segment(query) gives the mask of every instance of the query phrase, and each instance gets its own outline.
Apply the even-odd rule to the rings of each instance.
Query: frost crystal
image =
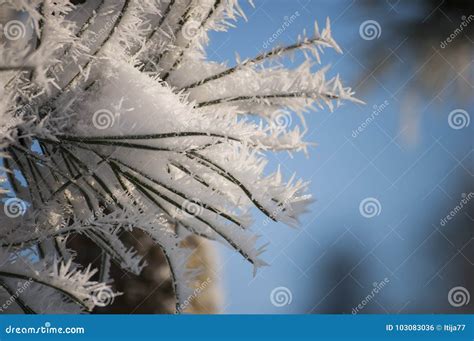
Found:
[[[223,243],[236,250],[256,268],[266,264],[260,257],[263,250],[251,228],[253,208],[270,219],[295,226],[312,198],[306,192],[307,183],[294,177],[285,181],[279,169],[272,173],[266,166],[269,152],[306,152],[304,113],[325,107],[331,110],[345,100],[355,101],[351,89],[343,86],[338,77],[326,79],[327,68],[312,72],[326,47],[342,52],[331,36],[329,19],[321,33],[316,24],[313,36],[302,34],[293,45],[280,46],[249,59],[239,60],[231,67],[206,60],[205,50],[209,31],[226,31],[240,17],[245,18],[237,0],[97,0],[75,5],[66,0],[0,0],[1,24],[16,22],[19,32],[5,30],[0,37],[0,141],[2,210],[0,217],[0,292],[7,296],[19,286],[28,284],[31,288],[19,294],[14,306],[26,313],[77,313],[110,303],[117,294],[111,291],[109,277],[110,262],[138,275],[146,264],[138,254],[123,243],[121,233],[135,229],[143,230],[162,248],[171,270],[178,307],[193,293],[191,283],[200,270],[188,267],[188,258],[192,251],[186,244],[186,237],[197,235]],[[76,254],[67,241],[77,233],[87,237],[103,251],[99,270],[83,269],[75,262]],[[294,53],[304,53],[305,61],[291,69],[282,66],[278,61]]]

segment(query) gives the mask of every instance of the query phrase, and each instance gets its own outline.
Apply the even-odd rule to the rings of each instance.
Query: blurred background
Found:
[[[473,123],[471,119],[474,114],[474,1],[403,1],[257,0],[254,7],[242,2],[249,21],[242,20],[229,33],[212,33],[208,54],[211,60],[234,63],[236,50],[243,59],[280,44],[291,44],[305,28],[311,33],[315,19],[323,26],[327,16],[331,19],[334,37],[344,51],[342,55],[326,50],[321,65],[331,65],[330,76],[340,73],[345,84],[354,88],[357,95],[366,105],[347,103],[333,113],[327,109],[307,114],[308,131],[305,140],[317,143],[308,157],[282,153],[272,158],[273,165],[282,164],[282,169],[288,177],[294,172],[311,182],[310,190],[315,199],[310,212],[304,215],[298,230],[267,222],[262,217],[254,225],[261,235],[261,243],[271,242],[263,258],[271,265],[252,276],[252,269],[236,254],[224,247],[220,248],[220,274],[225,313],[474,313],[474,240]]]

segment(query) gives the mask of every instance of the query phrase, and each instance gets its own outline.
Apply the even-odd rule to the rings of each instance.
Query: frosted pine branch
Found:
[[[122,234],[135,230],[142,230],[162,249],[171,271],[178,312],[192,292],[192,283],[201,271],[188,265],[192,250],[186,241],[192,236],[200,236],[223,244],[233,249],[257,269],[267,264],[261,257],[266,245],[261,245],[252,228],[252,217],[257,213],[295,227],[311,201],[306,182],[294,176],[287,181],[279,169],[271,171],[267,166],[269,152],[307,152],[304,116],[314,109],[335,108],[343,101],[357,101],[351,89],[343,86],[338,76],[326,80],[327,67],[311,71],[320,62],[323,49],[341,50],[332,37],[329,19],[321,33],[316,24],[313,35],[302,34],[294,44],[278,47],[243,60],[237,59],[235,67],[208,61],[205,53],[210,31],[226,31],[245,15],[236,0],[151,0],[98,0],[75,6],[67,0],[7,0],[0,3],[1,20],[17,20],[22,38],[17,40],[2,34],[0,44],[0,140],[2,212],[0,218],[0,295],[11,295],[12,288],[32,281],[31,288],[19,296],[15,310],[26,313],[77,313],[110,303],[116,295],[109,287],[111,265],[139,275],[146,264],[136,250],[127,246],[121,238]],[[98,269],[82,268],[69,241],[78,234],[91,241],[101,251]],[[296,53],[303,53],[306,60],[292,70],[277,62]],[[27,259],[21,256],[26,250],[34,255]]]

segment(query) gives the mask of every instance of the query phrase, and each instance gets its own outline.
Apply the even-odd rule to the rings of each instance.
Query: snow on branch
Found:
[[[19,40],[1,36],[0,44],[0,191],[3,208],[0,213],[0,295],[12,295],[12,288],[28,285],[28,289],[18,295],[14,309],[26,313],[54,313],[87,311],[111,303],[116,295],[111,288],[110,268],[112,264],[134,274],[140,274],[146,265],[141,255],[121,238],[122,234],[137,230],[145,232],[161,248],[171,270],[178,312],[192,294],[192,283],[202,270],[188,264],[193,251],[186,239],[197,236],[219,242],[234,250],[253,266],[254,271],[266,264],[261,255],[265,248],[252,228],[252,217],[259,213],[271,221],[280,221],[294,227],[312,201],[307,182],[294,176],[287,179],[281,171],[267,166],[271,152],[307,152],[310,143],[304,140],[306,128],[304,116],[315,109],[334,109],[346,101],[359,102],[351,89],[342,85],[339,76],[326,78],[328,67],[318,68],[324,48],[342,52],[332,36],[329,19],[321,32],[316,24],[312,36],[303,33],[293,44],[278,47],[243,60],[237,59],[235,67],[208,61],[205,53],[210,31],[227,31],[245,16],[237,0],[102,0],[73,5],[68,0],[8,0],[0,5],[0,19],[14,20],[22,30]],[[101,252],[98,270],[91,270],[91,264],[82,264],[70,240],[77,235],[85,237]],[[305,60],[294,68],[283,67],[281,60],[299,52]]]

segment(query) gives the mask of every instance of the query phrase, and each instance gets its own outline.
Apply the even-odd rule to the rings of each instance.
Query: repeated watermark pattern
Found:
[[[199,22],[195,20],[188,20],[190,21],[186,22],[184,26],[182,31],[183,37],[189,40],[193,39],[197,34],[201,25],[200,22]]]
[[[120,14],[115,14],[109,18],[107,18],[96,32],[96,34],[88,36],[88,40],[87,40],[90,46],[93,46],[105,36],[107,35],[110,30],[113,26]]]
[[[286,306],[291,304],[293,300],[293,296],[291,291],[288,287],[280,286],[273,289],[270,294],[270,301],[274,307],[281,307]]]
[[[283,18],[284,20],[280,27],[267,39],[264,41],[262,45],[263,49],[267,49],[285,32],[297,19],[300,15],[299,11],[295,11],[294,13],[289,16],[286,16]]]
[[[290,111],[283,109],[279,109],[272,113],[271,118],[270,126],[276,130],[280,130],[285,129],[291,126],[292,122],[292,114]]]
[[[287,198],[289,199],[286,199],[282,202],[277,205],[277,207],[270,212],[270,217],[266,216],[263,221],[262,224],[262,226],[266,226],[272,222],[274,218],[278,216],[278,214],[279,214],[284,211],[286,206],[290,203],[290,199],[292,198]]]
[[[199,199],[195,198],[194,198],[190,200],[184,200],[181,206],[181,210],[177,209],[178,213],[178,214],[182,214],[188,218],[195,217],[202,215],[204,209],[203,205]]]
[[[470,116],[468,112],[466,110],[462,109],[456,109],[452,111],[451,111],[448,116],[448,122],[449,126],[453,129],[458,130],[468,127],[470,123]]]
[[[17,287],[14,293],[7,299],[6,299],[0,307],[0,312],[4,312],[13,304],[14,304],[23,292],[28,289],[28,288],[33,282],[34,281],[30,278]]]
[[[352,313],[353,315],[357,314],[364,309],[366,305],[370,303],[390,282],[390,281],[387,277],[382,280],[382,281],[373,283],[373,287],[374,287],[371,291],[357,306],[352,309]]]
[[[470,302],[470,294],[468,290],[465,287],[461,286],[456,286],[449,290],[448,295],[448,301],[451,306],[458,308],[458,307],[467,306]]]
[[[456,206],[444,217],[440,220],[440,225],[444,227],[445,226],[468,204],[473,197],[474,199],[474,192],[471,192],[467,194],[465,193],[461,194],[462,198]]]
[[[359,210],[361,215],[366,218],[372,218],[381,214],[382,208],[382,206],[380,202],[377,198],[371,197],[367,197],[360,202],[359,206]]]
[[[373,110],[370,116],[363,122],[354,130],[352,132],[352,136],[353,138],[357,138],[376,118],[389,106],[389,102],[390,101],[386,100],[384,102],[378,105],[377,104],[373,105]]]
[[[389,105],[396,105],[398,90],[390,99],[393,103],[386,100],[372,106],[372,111],[363,116],[367,118],[359,123],[351,124],[349,130],[357,126],[352,132],[352,138],[357,139],[367,128],[375,129],[376,121]],[[104,130],[113,127],[120,116],[115,110],[101,109],[95,112],[92,117],[93,126],[97,129]],[[300,12],[296,10],[293,14],[284,17],[280,26],[261,44],[266,51],[279,39],[300,16]],[[380,39],[382,35],[382,26],[377,20],[366,20],[359,25],[359,34],[362,39],[369,41]],[[455,130],[459,130],[469,127],[470,121],[469,108],[452,110],[447,117],[449,127]],[[25,37],[26,27],[21,21],[13,20],[4,25],[0,25],[0,34],[12,41],[18,40]],[[382,205],[377,197],[367,197],[359,202],[359,212],[365,218],[373,218],[382,214]],[[274,288],[270,294],[270,303],[276,307],[284,307],[293,303],[293,293],[288,287],[280,286]],[[470,301],[470,293],[466,287],[456,286],[449,290],[447,299],[450,305],[457,308],[469,305]],[[283,109],[279,109],[272,114],[268,124],[276,130],[284,130],[292,125],[293,112]],[[203,214],[205,206],[198,198],[192,198],[183,202],[176,210],[180,214],[189,217],[197,217]],[[19,217],[25,214],[29,204],[16,197],[5,200],[4,211],[7,216],[13,218]],[[186,19],[180,32],[183,37],[189,40],[195,38],[201,28],[202,18],[191,14]],[[372,291],[352,310],[352,314],[359,314],[391,281],[386,278],[380,282],[374,282]],[[462,22],[445,40],[440,43],[440,47],[444,49],[456,39],[460,39],[474,19],[473,15],[461,17]],[[440,220],[440,225],[445,226],[459,213],[466,209],[467,205],[474,196],[473,192],[462,195],[462,199],[447,215]],[[177,312],[182,312],[206,289],[213,280],[208,277],[206,281],[202,282],[186,300],[177,308]],[[103,306],[113,303],[115,295],[109,287],[97,291],[94,304],[98,306]],[[110,17],[98,33],[90,36],[89,42],[94,43],[111,28],[118,16]],[[88,224],[103,216],[108,206],[114,204],[111,199],[100,205],[90,218],[83,223]],[[148,205],[135,195],[127,191],[119,194],[128,197],[142,211],[148,210]],[[19,296],[25,288],[18,288],[14,295],[0,307],[0,311],[6,310]],[[278,205],[271,213],[271,217],[275,217],[287,207],[286,202]],[[49,333],[60,333],[47,322],[43,328]],[[33,109],[29,103],[18,110],[22,114],[28,112]],[[9,326],[7,333],[20,333],[20,329]],[[60,230],[68,225],[68,220],[64,218],[59,225]],[[389,216],[390,202],[384,202],[385,213]],[[62,213],[63,217],[70,216],[70,208],[66,207]],[[268,225],[273,219],[266,217],[262,225]],[[21,333],[36,333],[31,330],[22,328]],[[446,122],[442,121],[443,126],[448,130]],[[385,95],[379,96],[379,101],[383,99]],[[371,75],[375,78],[375,70],[370,71],[374,71]],[[203,14],[202,8],[197,14]],[[388,28],[384,34],[384,39],[387,34]],[[440,39],[436,38],[435,46]],[[460,134],[452,133],[453,137]],[[282,20],[280,15],[277,21]],[[357,34],[357,25],[354,32]],[[396,48],[393,52],[396,57]],[[392,7],[394,9],[398,0]],[[353,204],[357,205],[357,199]],[[377,192],[382,195],[383,191]],[[355,197],[362,198],[364,195]],[[381,86],[386,85],[379,82]],[[24,284],[29,285],[29,281]]]
[[[119,117],[119,113],[114,113],[111,111],[107,109],[100,109],[95,112],[92,117],[92,122],[95,128],[102,130],[110,128],[115,125],[115,120]]]
[[[133,202],[133,206],[141,213],[145,212],[149,207],[149,205],[143,201],[141,197],[134,195],[130,191],[129,189],[115,189],[107,199],[99,205],[99,207],[95,210],[92,213],[83,223],[88,225],[96,221],[105,216],[104,212],[108,209],[114,204],[115,204],[115,200],[120,201],[119,198],[125,199],[129,200]],[[151,222],[155,222],[159,220],[159,215],[150,220]]]
[[[178,314],[182,312],[191,305],[193,301],[197,299],[199,295],[203,293],[209,286],[212,282],[212,280],[209,276],[205,281],[201,282],[199,286],[194,289],[193,293],[180,304],[178,306],[176,310],[176,314]]]
[[[5,215],[11,218],[16,218],[20,216],[24,215],[27,209],[27,205],[26,202],[18,198],[14,197],[15,198],[10,198],[5,201],[4,206],[4,211]]]
[[[366,20],[360,25],[359,29],[359,33],[361,38],[368,41],[380,38],[380,37],[382,33],[382,29],[379,23],[375,20]]]
[[[100,307],[104,307],[113,303],[114,300],[116,295],[113,291],[110,286],[107,286],[103,287],[93,295],[94,303],[95,305]]]
[[[26,29],[25,24],[18,20],[11,20],[4,24],[5,25],[0,24],[0,34],[3,33],[3,36],[7,39],[11,41],[14,41],[25,38],[26,34]]]
[[[443,49],[445,48],[452,42],[461,34],[463,33],[464,29],[468,27],[469,24],[473,21],[474,21],[474,15],[470,14],[468,17],[464,16],[461,17],[462,22],[460,24],[445,40],[440,43],[440,47]]]

